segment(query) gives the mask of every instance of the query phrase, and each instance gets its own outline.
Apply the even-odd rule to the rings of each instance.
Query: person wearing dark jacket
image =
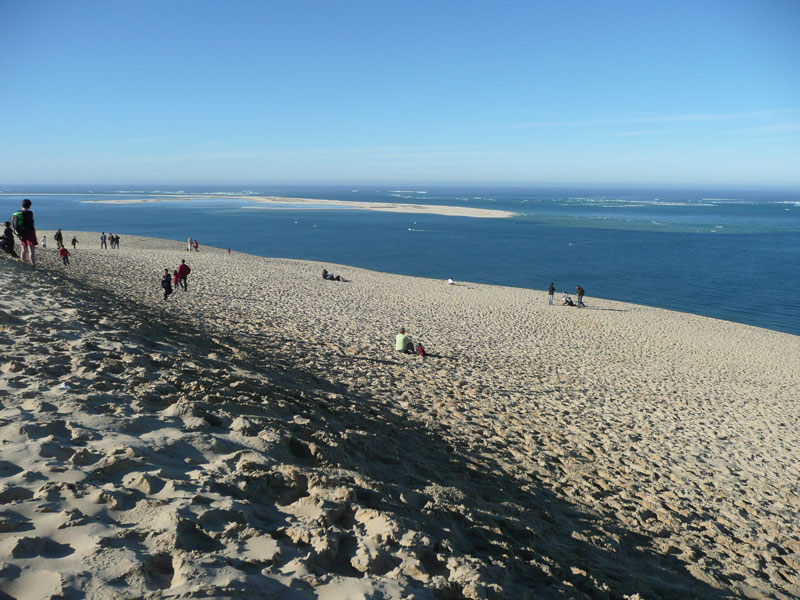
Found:
[[[54,236],[54,240],[55,240],[57,244],[57,248],[60,249],[63,247],[63,237],[62,230],[58,229]]]
[[[554,297],[555,289],[554,284],[552,281],[551,283],[548,290],[549,300],[549,305],[553,305],[554,301]]]
[[[14,248],[15,244],[14,235],[9,223],[7,220],[4,224],[4,232],[2,238],[0,238],[0,246],[6,254],[11,254],[15,259],[19,257]]]
[[[585,304],[583,303],[583,299],[585,292],[583,288],[579,285],[577,285],[576,288],[576,292],[578,301],[577,303],[577,307],[585,307]]]
[[[161,285],[164,290],[164,300],[166,301],[172,293],[172,275],[170,275],[169,270],[165,268],[164,273],[161,280]]]
[[[20,241],[21,249],[21,262],[29,260],[31,265],[35,267],[35,247],[38,243],[36,233],[33,213],[30,209],[32,202],[27,198],[22,201],[22,210],[15,212],[12,216],[13,227]]]

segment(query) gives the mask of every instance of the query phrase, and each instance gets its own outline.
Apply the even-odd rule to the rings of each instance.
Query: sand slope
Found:
[[[97,234],[78,233],[81,245],[65,269],[51,248],[39,253],[39,269],[2,259],[0,279],[8,293],[0,302],[0,339],[7,350],[0,368],[0,591],[14,598],[76,597],[447,598],[797,597],[800,593],[798,421],[800,337],[690,315],[588,298],[589,310],[547,306],[544,292],[426,280],[298,261],[266,259],[206,248],[189,255],[182,243],[123,236],[121,251],[96,249]],[[159,274],[184,257],[193,269],[188,290],[161,301]],[[426,359],[393,353],[393,334],[401,324],[434,354]],[[323,265],[352,282],[325,282],[318,277]]]

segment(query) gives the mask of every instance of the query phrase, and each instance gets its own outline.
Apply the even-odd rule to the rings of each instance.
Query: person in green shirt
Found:
[[[407,353],[414,353],[414,345],[410,337],[405,334],[405,329],[401,327],[396,337],[396,351],[399,351]]]

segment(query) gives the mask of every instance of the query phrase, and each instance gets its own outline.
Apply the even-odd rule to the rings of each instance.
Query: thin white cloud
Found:
[[[583,127],[613,125],[631,125],[653,123],[692,122],[705,122],[743,120],[763,120],[774,116],[776,112],[768,110],[732,113],[705,113],[650,116],[638,116],[610,119],[594,119],[567,121],[535,121],[515,124],[511,127],[524,128],[548,128],[571,127]]]

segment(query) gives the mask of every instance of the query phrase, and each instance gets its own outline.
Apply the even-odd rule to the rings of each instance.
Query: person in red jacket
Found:
[[[69,260],[70,254],[68,250],[62,245],[59,250],[59,255],[62,259],[63,263],[65,266],[69,265]]]
[[[187,291],[188,288],[187,283],[187,278],[191,271],[190,267],[186,264],[184,259],[179,266],[177,271],[178,275],[178,281],[183,290]]]

